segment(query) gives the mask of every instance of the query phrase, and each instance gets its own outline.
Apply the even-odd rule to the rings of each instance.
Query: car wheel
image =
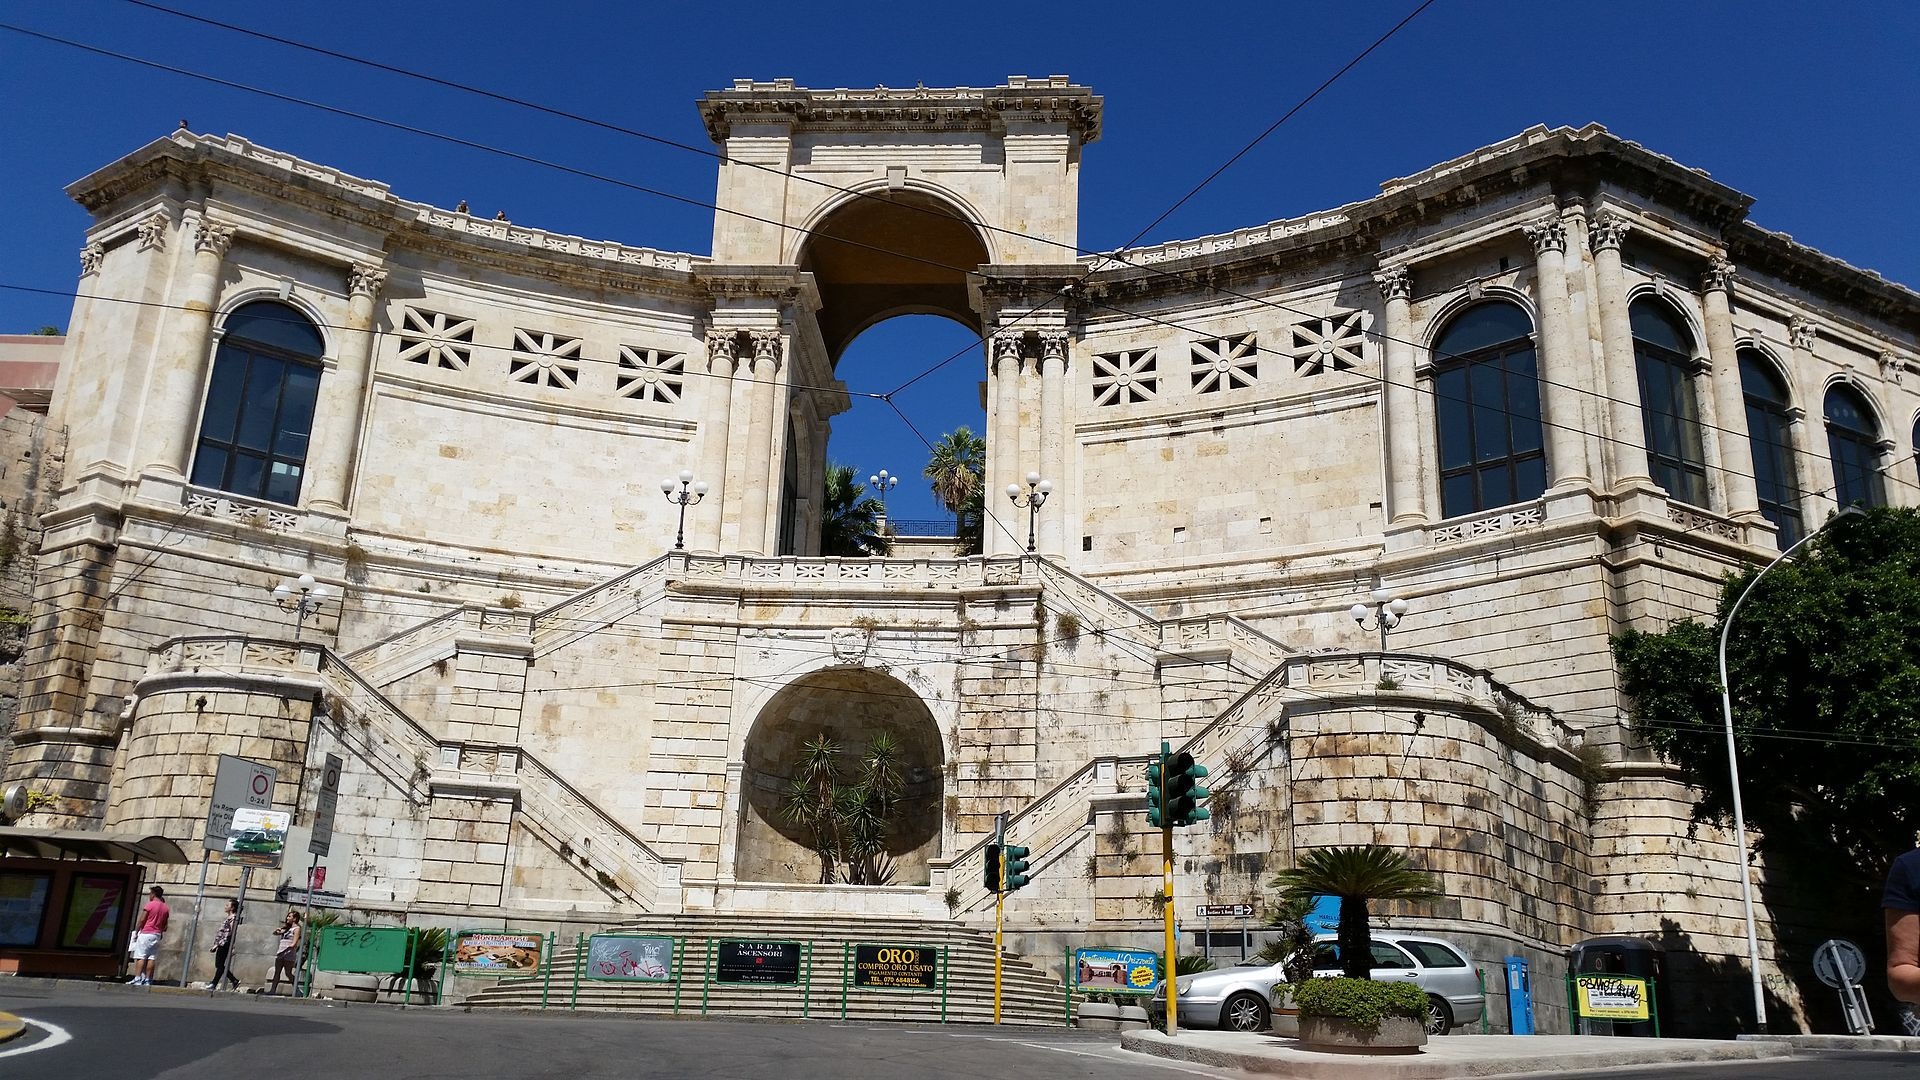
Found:
[[[1220,1025],[1223,1029],[1244,1032],[1253,1032],[1263,1030],[1268,1026],[1268,1004],[1258,995],[1247,991],[1233,995],[1223,1006]]]
[[[1426,1030],[1429,1035],[1439,1036],[1447,1034],[1453,1025],[1450,1007],[1445,1000],[1431,994],[1428,999],[1428,1008]]]

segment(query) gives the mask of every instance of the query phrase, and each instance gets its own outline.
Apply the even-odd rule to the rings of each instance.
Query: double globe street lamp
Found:
[[[1374,605],[1371,610],[1366,603],[1356,603],[1349,610],[1349,614],[1363,630],[1375,629],[1366,625],[1369,614],[1374,615],[1380,639],[1380,652],[1388,652],[1388,631],[1397,625],[1409,607],[1408,602],[1395,596],[1391,590],[1382,587],[1373,589],[1369,595]]]
[[[1036,552],[1037,511],[1044,505],[1052,490],[1051,482],[1043,479],[1038,472],[1029,472],[1026,477],[1027,491],[1023,493],[1018,484],[1009,484],[1005,490],[1006,495],[1015,506],[1029,509],[1029,535],[1025,551],[1030,554]]]
[[[296,613],[296,642],[301,642],[304,620],[311,613],[317,613],[320,604],[331,595],[326,585],[317,583],[313,574],[306,573],[291,581],[282,581],[274,589],[272,594],[275,602],[283,608],[291,606]]]
[[[677,505],[679,509],[678,526],[673,550],[678,551],[684,550],[684,529],[687,506],[702,502],[710,487],[705,481],[695,481],[692,470],[681,470],[677,478],[671,477],[661,481],[661,490],[669,502]]]

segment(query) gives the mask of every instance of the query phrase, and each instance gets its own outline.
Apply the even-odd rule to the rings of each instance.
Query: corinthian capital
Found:
[[[1594,217],[1589,230],[1589,241],[1593,251],[1617,250],[1621,247],[1625,236],[1631,227],[1627,221],[1611,211],[1602,210]]]
[[[97,242],[87,244],[80,252],[83,277],[92,275],[98,272],[105,253],[105,247]]]
[[[779,364],[781,357],[782,334],[777,330],[753,330],[750,335],[756,366],[764,364]]]
[[[371,264],[355,264],[349,269],[348,280],[349,296],[359,296],[376,297],[383,287],[389,273],[379,266]]]
[[[1017,331],[1002,331],[993,335],[993,349],[995,364],[1002,366],[1003,373],[1012,373],[1018,371],[1023,334]]]
[[[234,227],[203,218],[197,227],[195,239],[195,252],[210,252],[222,258],[229,249],[235,234]]]
[[[731,365],[737,358],[737,336],[734,331],[728,330],[710,329],[706,335],[706,346],[710,367],[714,362],[723,360]]]
[[[150,215],[137,226],[138,251],[164,250],[172,219],[166,211],[159,210]]]
[[[1041,353],[1043,361],[1059,360],[1064,365],[1067,352],[1067,334],[1063,331],[1041,331],[1040,336]]]
[[[1701,288],[1702,292],[1720,291],[1724,292],[1729,290],[1736,271],[1732,263],[1723,254],[1715,254],[1710,260],[1701,277]]]
[[[1384,301],[1389,302],[1410,300],[1411,290],[1411,277],[1407,267],[1397,265],[1382,268],[1373,274],[1373,278]]]
[[[1812,351],[1818,338],[1818,326],[1811,320],[1802,316],[1795,315],[1790,318],[1788,326],[1791,345],[1795,350]]]
[[[1532,243],[1536,254],[1543,254],[1549,251],[1564,253],[1566,249],[1565,227],[1557,212],[1541,219],[1523,226],[1524,231]]]

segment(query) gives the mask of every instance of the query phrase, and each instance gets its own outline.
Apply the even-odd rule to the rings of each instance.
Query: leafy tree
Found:
[[[856,482],[856,469],[849,465],[829,464],[826,474],[822,522],[821,553],[830,556],[859,557],[891,554],[893,540],[880,528],[885,509],[879,499],[865,494],[865,485]]]
[[[1760,851],[1837,852],[1864,884],[1881,876],[1891,859],[1910,848],[1920,821],[1920,595],[1920,511],[1883,508],[1831,524],[1790,561],[1774,568],[1741,607],[1729,639],[1728,665],[1745,814],[1759,834]],[[1732,812],[1716,651],[1725,615],[1758,572],[1750,570],[1727,580],[1714,622],[1681,622],[1658,634],[1627,630],[1612,645],[1638,732],[1697,789],[1696,820],[1724,821]]]
[[[955,537],[963,554],[978,554],[983,550],[985,471],[986,449],[984,439],[974,434],[968,426],[962,426],[942,436],[935,445],[923,473],[930,483],[933,495],[945,508],[956,515]]]
[[[44,325],[32,332],[32,336],[61,336],[61,331],[58,326],[50,325]]]
[[[844,765],[844,748],[824,732],[805,743],[793,764],[793,773],[781,810],[787,820],[809,832],[821,863],[820,884],[830,884],[842,875],[848,884],[890,884],[894,870],[884,851],[906,785],[906,769],[899,740],[884,730],[872,736],[849,772]]]
[[[1379,845],[1313,849],[1300,857],[1295,868],[1278,873],[1271,884],[1285,901],[1311,901],[1314,896],[1331,895],[1341,899],[1337,941],[1344,975],[1349,978],[1370,979],[1371,966],[1370,900],[1423,901],[1437,899],[1442,895],[1434,876],[1413,866],[1404,853]]]

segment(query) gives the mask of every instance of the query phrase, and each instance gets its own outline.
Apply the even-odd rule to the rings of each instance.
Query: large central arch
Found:
[[[982,323],[969,298],[968,279],[974,268],[991,261],[990,249],[969,215],[949,199],[928,191],[908,188],[858,194],[840,203],[812,225],[800,253],[800,266],[814,275],[822,303],[816,319],[830,359],[837,362],[844,348],[863,330],[887,318],[904,314],[932,314],[948,317],[978,333]]]

